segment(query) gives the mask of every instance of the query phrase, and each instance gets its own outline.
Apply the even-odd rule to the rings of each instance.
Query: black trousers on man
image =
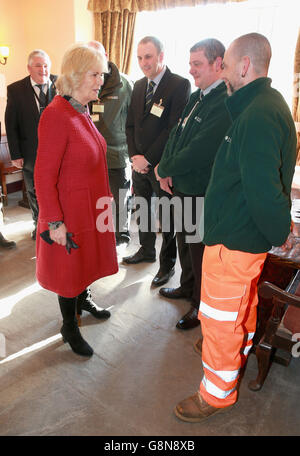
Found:
[[[112,168],[108,169],[110,189],[114,198],[115,206],[115,231],[117,241],[121,234],[125,234],[129,236],[130,216],[130,211],[128,202],[130,195],[130,179],[127,175],[127,171],[126,167],[121,168]]]
[[[180,198],[181,202],[181,211],[178,215],[181,219],[180,230],[177,229],[176,234],[179,258],[182,271],[180,279],[180,287],[186,294],[186,295],[191,297],[191,303],[195,308],[199,308],[201,291],[202,260],[205,246],[201,241],[193,242],[192,241],[197,239],[199,232],[201,212],[197,208],[197,198],[202,198],[202,195],[186,195],[174,189],[174,196]],[[192,226],[196,228],[192,230],[189,230]],[[175,212],[175,220],[177,215]]]
[[[140,207],[139,198],[136,198],[136,206],[137,214],[140,215],[137,219],[137,223],[139,227],[139,241],[145,256],[154,257],[156,252],[155,245],[156,240],[155,223],[155,209],[153,206],[155,196],[159,198],[166,197],[170,199],[171,195],[161,190],[159,183],[155,177],[154,170],[151,168],[147,174],[143,174],[133,171],[132,176],[134,193],[136,197],[140,197],[144,199],[143,208]],[[164,212],[164,220],[162,220],[162,210],[159,211],[159,218],[162,230],[162,244],[159,258],[160,260],[160,269],[163,273],[167,273],[175,266],[177,250],[176,243],[176,238],[174,224],[174,216],[172,204],[167,216]],[[165,221],[168,217],[170,224],[166,227]]]
[[[34,182],[34,175],[33,171],[23,168],[23,173],[24,181],[28,199],[28,202],[32,213],[32,217],[34,222],[35,227],[37,226],[38,214],[39,211],[38,204],[35,191]]]

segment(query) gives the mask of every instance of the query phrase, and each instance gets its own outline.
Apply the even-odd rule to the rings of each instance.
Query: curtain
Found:
[[[300,88],[300,28],[298,34],[298,38],[296,46],[295,54],[294,67],[294,92],[293,105],[292,112],[296,127],[297,131],[297,137],[298,141],[297,148],[298,153],[297,160],[297,165],[300,165],[300,98],[299,94]]]
[[[94,13],[95,29],[95,39],[103,44],[108,55],[109,60],[115,63],[121,72],[128,74],[129,72],[133,49],[132,48],[136,15],[136,13],[132,13],[127,9],[120,11],[112,11],[114,12],[107,11]]]
[[[214,3],[242,2],[247,0],[89,0],[88,9],[95,12],[112,11],[122,11],[123,9],[127,9],[131,12],[146,11],[151,11],[170,8],[181,7],[194,6],[203,4]]]
[[[88,9],[94,13],[95,31],[95,39],[103,44],[110,60],[115,63],[121,72],[129,74],[133,49],[132,48],[135,22],[137,12],[142,11],[151,11],[178,7],[183,6],[194,6],[202,4],[215,3],[225,3],[229,1],[236,2],[241,2],[246,0],[89,0]]]

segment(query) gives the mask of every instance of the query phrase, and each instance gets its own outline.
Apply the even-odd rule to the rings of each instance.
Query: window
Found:
[[[136,49],[138,41],[146,35],[155,35],[164,43],[166,62],[172,71],[190,79],[193,87],[193,80],[189,74],[189,50],[192,45],[204,38],[213,37],[219,39],[226,47],[238,36],[251,32],[258,32],[264,34],[270,41],[273,54],[270,67],[269,74],[273,81],[272,86],[280,91],[290,106],[292,105],[294,73],[294,55],[299,25],[300,9],[300,0],[251,0],[241,3],[212,4],[193,7],[177,8],[152,12],[140,12],[137,16],[131,76],[135,81],[143,76],[139,68],[136,57]]]

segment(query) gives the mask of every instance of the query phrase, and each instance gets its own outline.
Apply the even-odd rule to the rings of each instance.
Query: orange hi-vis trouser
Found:
[[[240,371],[245,363],[252,344],[252,339],[256,329],[258,296],[257,295],[257,284],[267,253],[257,254],[231,250],[222,245],[205,246],[202,267],[202,276],[201,299],[198,317],[201,321],[201,327],[203,336],[202,359],[204,375],[200,385],[200,394],[206,402],[215,407],[226,407],[236,402],[237,398],[237,389]]]

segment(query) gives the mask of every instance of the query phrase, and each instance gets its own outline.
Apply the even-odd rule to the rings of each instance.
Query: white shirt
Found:
[[[166,66],[164,66],[164,67],[160,73],[153,79],[148,79],[148,87],[151,80],[152,81],[155,83],[155,85],[153,89],[153,94],[154,94],[161,80],[164,75],[166,70]]]
[[[204,97],[205,96],[211,91],[211,90],[215,88],[223,82],[223,80],[221,79],[219,79],[217,80],[205,89],[202,92]]]
[[[33,88],[37,96],[36,98],[35,96],[36,105],[37,103],[38,110],[40,110],[39,99],[40,92],[40,88],[39,88],[37,83],[30,77],[30,81]],[[45,84],[44,82],[43,92],[46,94],[52,83],[52,82],[49,78],[48,80]]]

